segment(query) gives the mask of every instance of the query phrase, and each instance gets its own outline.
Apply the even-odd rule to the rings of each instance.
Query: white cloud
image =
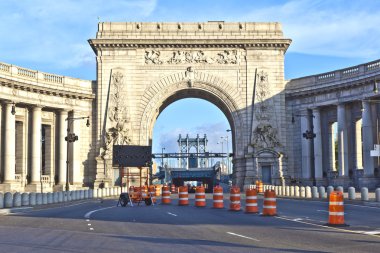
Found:
[[[263,8],[256,9],[241,18],[244,20],[259,21],[278,21],[282,23],[285,36],[293,39],[293,42],[288,51],[308,54],[327,55],[334,56],[372,58],[377,57],[380,53],[380,16],[380,2],[372,1],[327,1],[305,0],[297,1],[293,0],[281,5],[277,5]]]
[[[95,56],[87,42],[88,39],[96,36],[97,22],[99,17],[101,21],[125,21],[133,19],[142,19],[150,15],[156,7],[156,0],[115,0],[111,1],[103,0],[85,0],[81,1],[73,0],[50,1],[46,0],[14,1],[9,2],[1,1],[0,6],[4,15],[0,15],[0,33],[5,35],[0,46],[0,61],[6,61],[18,65],[24,62],[28,62],[30,68],[35,68],[41,70],[40,65],[47,65],[58,70],[64,71],[65,69],[76,68],[95,63]]]

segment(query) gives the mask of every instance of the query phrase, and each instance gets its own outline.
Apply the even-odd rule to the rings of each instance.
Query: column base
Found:
[[[0,184],[0,192],[8,192],[15,191],[22,192],[24,187],[19,183],[21,182],[4,182]]]
[[[371,176],[364,176],[359,178],[358,179],[358,185],[359,189],[363,187],[367,187],[370,191],[380,187],[380,179],[379,177]]]
[[[353,185],[353,180],[351,179],[347,176],[340,176],[340,177],[332,179],[329,181],[329,185],[331,185],[335,187],[341,186],[345,189]]]
[[[315,181],[315,186],[323,186],[327,185],[327,179],[325,178],[316,178]]]

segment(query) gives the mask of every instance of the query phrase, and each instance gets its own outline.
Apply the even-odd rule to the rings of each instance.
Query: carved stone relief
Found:
[[[145,64],[186,64],[190,63],[195,64],[238,64],[238,59],[237,50],[224,50],[220,52],[216,52],[212,56],[211,53],[206,54],[203,50],[193,51],[182,51],[184,50],[170,51],[147,50],[145,53]]]
[[[118,71],[112,74],[112,79],[110,95],[110,100],[108,108],[108,121],[106,131],[104,138],[104,142],[102,156],[104,159],[108,158],[111,151],[113,145],[122,145],[129,144],[131,141],[129,137],[129,129],[127,128],[128,118],[127,108],[125,104],[125,100],[123,97],[123,91],[124,77],[121,72]]]
[[[265,71],[261,71],[257,73],[256,80],[255,103],[254,107],[255,113],[255,117],[258,123],[252,134],[252,145],[257,148],[272,148],[281,146],[277,136],[277,129],[273,127],[270,122],[271,118],[275,117],[273,105],[270,104],[270,91],[269,86],[268,75]]]

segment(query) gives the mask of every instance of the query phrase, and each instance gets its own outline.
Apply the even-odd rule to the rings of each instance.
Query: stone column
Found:
[[[341,103],[343,104],[338,104],[337,108],[338,136],[338,163],[339,167],[338,172],[339,172],[339,176],[343,177],[347,177],[348,175],[348,136],[347,131],[346,114],[345,116],[346,112],[345,104]]]
[[[35,184],[40,183],[41,165],[41,134],[42,112],[42,108],[35,105],[32,109],[32,130],[31,134],[32,136],[31,141],[32,139],[31,148],[31,184]]]
[[[4,183],[11,183],[15,181],[15,165],[16,157],[15,152],[16,132],[15,116],[11,112],[13,104],[9,102],[5,104],[5,109],[4,114],[5,124],[4,129],[5,127],[4,142]]]
[[[316,136],[314,139],[314,168],[315,170],[314,175],[316,179],[321,179],[323,178],[322,157],[322,142],[321,127],[321,123],[320,112],[319,108],[314,108],[313,111],[313,129]]]
[[[65,140],[67,128],[67,122],[66,120],[68,116],[68,112],[63,110],[61,111],[60,111],[58,116],[59,118],[59,123],[58,130],[59,128],[58,139],[58,162],[59,184],[61,185],[65,185],[66,181],[66,171],[67,151],[67,143]]]
[[[364,175],[371,176],[374,174],[374,161],[373,157],[370,156],[370,152],[373,148],[373,129],[372,124],[371,107],[369,102],[367,101],[362,101],[363,105],[362,118],[362,133],[363,143],[363,159]]]
[[[356,169],[363,169],[363,161],[362,156],[363,158],[362,147],[363,147],[362,144],[362,119],[355,121],[355,150],[356,160],[355,158],[356,164]]]
[[[307,130],[309,131],[311,130],[309,121],[308,116],[301,116],[301,139],[302,151],[301,149],[302,157],[302,178],[307,179],[311,178],[311,161],[310,157],[311,151],[311,140],[304,138],[303,137],[303,132],[304,134]]]

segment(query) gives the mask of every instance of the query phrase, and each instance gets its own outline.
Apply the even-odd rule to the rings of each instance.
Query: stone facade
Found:
[[[279,185],[299,180],[306,184],[375,185],[379,183],[378,162],[369,156],[377,137],[376,125],[378,112],[373,86],[380,77],[380,65],[378,61],[330,73],[284,81],[284,55],[292,40],[283,37],[280,23],[231,23],[219,22],[185,23],[110,23],[99,23],[96,39],[88,40],[97,58],[97,81],[88,81],[49,74],[0,63],[1,141],[1,179],[0,190],[56,190],[64,188],[66,181],[66,161],[69,161],[69,179],[70,187],[113,185],[118,181],[119,171],[112,167],[112,144],[151,145],[154,124],[159,114],[170,104],[180,99],[190,97],[204,99],[216,105],[226,116],[231,126],[233,138],[233,182],[241,187],[263,177],[269,172],[271,183]],[[68,153],[66,139],[68,129],[80,138],[69,145]],[[306,139],[302,137],[306,131],[317,136]],[[339,137],[334,143],[334,125]],[[86,128],[86,119],[89,115],[91,126]],[[363,127],[365,134],[359,138],[359,130]],[[362,102],[364,110],[360,110]]]

